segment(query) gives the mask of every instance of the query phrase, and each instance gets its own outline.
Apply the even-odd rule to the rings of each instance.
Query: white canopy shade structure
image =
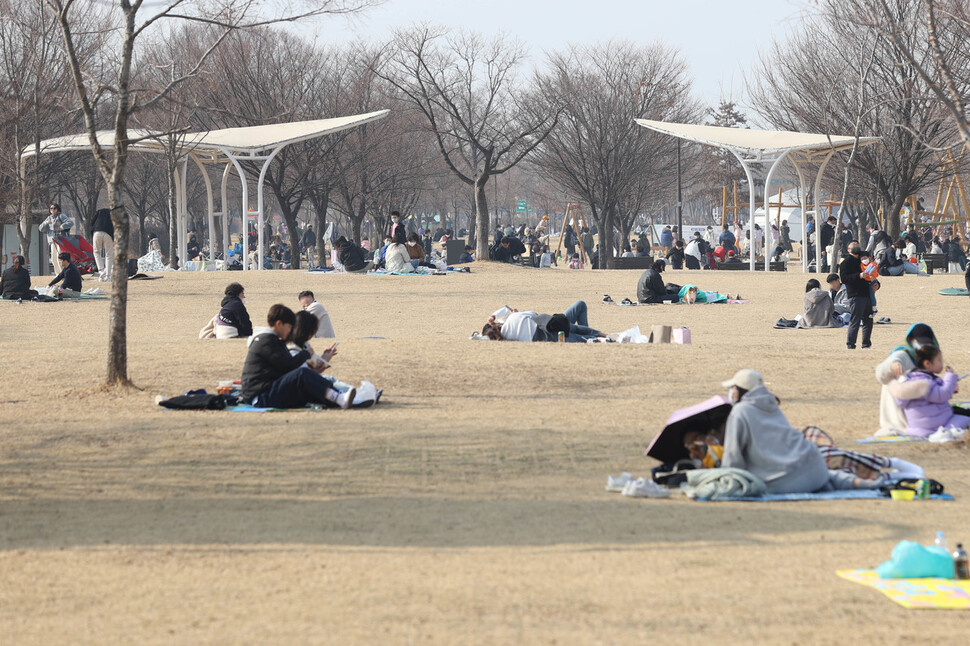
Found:
[[[742,129],[703,125],[675,123],[637,119],[639,125],[655,131],[689,141],[728,150],[736,157],[744,169],[749,184],[750,212],[752,218],[755,212],[755,186],[751,168],[753,164],[770,165],[765,181],[764,187],[770,186],[776,170],[784,160],[789,159],[794,165],[800,184],[801,213],[805,224],[809,215],[815,215],[816,231],[820,231],[819,216],[821,212],[818,205],[822,178],[827,165],[836,152],[852,149],[857,141],[856,137],[781,131]],[[814,186],[815,208],[810,210],[806,203],[806,186],[804,165],[818,164]],[[877,137],[858,137],[859,147],[877,143],[881,140]],[[821,267],[821,245],[815,244],[816,267]],[[803,272],[809,270],[807,257],[804,251],[801,255]],[[749,261],[751,270],[755,270],[755,254],[751,252]],[[769,268],[770,252],[765,249],[765,271]],[[808,238],[803,228],[803,238]]]
[[[255,268],[261,269],[264,256],[264,180],[270,164],[279,152],[290,144],[310,140],[362,125],[385,117],[390,111],[382,110],[360,115],[179,134],[177,145],[181,168],[175,170],[177,213],[178,250],[181,258],[187,258],[187,198],[186,179],[187,167],[190,160],[199,168],[206,186],[207,194],[210,254],[214,253],[214,219],[216,215],[222,216],[223,242],[228,242],[228,221],[227,186],[230,170],[235,168],[242,186],[242,260],[244,269],[249,269],[247,223],[249,208],[248,184],[241,161],[262,161],[257,185],[258,249],[259,260]],[[131,142],[129,150],[165,154],[168,134],[131,128],[127,133]],[[39,145],[43,154],[91,150],[89,135],[85,133],[45,140]],[[223,166],[221,189],[221,212],[215,212],[212,185],[205,168],[205,164]],[[101,146],[110,147],[114,144],[114,131],[100,131],[96,135]],[[23,158],[35,155],[35,148],[31,146],[23,150]]]

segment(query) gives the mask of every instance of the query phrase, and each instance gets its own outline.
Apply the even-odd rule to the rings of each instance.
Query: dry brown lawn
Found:
[[[970,613],[904,610],[877,592],[836,578],[836,569],[876,566],[902,538],[930,542],[936,529],[970,544],[968,451],[960,446],[882,445],[880,451],[920,463],[956,496],[957,502],[842,501],[762,504],[635,500],[603,492],[607,474],[646,474],[655,463],[641,453],[671,411],[722,392],[720,382],[743,366],[761,370],[794,425],[817,423],[847,447],[876,429],[878,393],[872,367],[902,340],[908,324],[922,320],[935,326],[949,364],[970,372],[967,298],[938,296],[937,288],[962,285],[962,276],[886,278],[878,307],[894,324],[876,327],[873,350],[847,352],[842,330],[782,331],[771,329],[776,318],[799,313],[806,275],[668,271],[667,280],[743,295],[749,305],[620,307],[599,304],[603,294],[634,297],[638,272],[539,271],[479,264],[471,274],[443,277],[375,277],[287,272],[180,274],[130,285],[130,374],[141,391],[99,390],[105,362],[107,301],[0,305],[1,418],[0,443],[0,641],[4,644],[156,644],[371,644],[870,643],[961,643],[970,630]],[[346,380],[369,379],[386,391],[384,402],[370,410],[252,414],[162,411],[152,400],[239,376],[245,353],[243,341],[200,341],[196,337],[230,279],[243,281],[254,320],[276,301],[295,306],[297,291],[311,287],[329,310],[341,342],[333,373]],[[592,325],[609,332],[661,323],[692,328],[691,346],[518,344],[469,341],[489,313],[503,304],[558,312],[578,298],[589,302]]]

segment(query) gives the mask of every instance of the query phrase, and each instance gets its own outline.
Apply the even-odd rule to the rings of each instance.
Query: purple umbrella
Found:
[[[674,411],[670,416],[663,430],[657,434],[645,452],[646,456],[652,457],[664,463],[673,463],[680,459],[689,458],[689,454],[683,443],[683,436],[688,431],[706,432],[720,425],[729,415],[731,408],[730,400],[722,396],[715,396],[703,402],[690,407]]]

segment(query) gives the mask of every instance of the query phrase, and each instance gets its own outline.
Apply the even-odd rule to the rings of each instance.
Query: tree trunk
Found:
[[[490,237],[490,221],[486,193],[486,187],[489,175],[484,172],[477,177],[474,185],[475,195],[475,210],[477,238],[476,257],[480,260],[486,260],[489,258],[488,249],[488,245]]]
[[[322,267],[328,266],[326,252],[326,243],[325,236],[327,224],[327,214],[329,206],[330,194],[329,188],[319,196],[319,200],[314,203],[315,217],[315,223],[317,234],[316,250],[317,264]]]
[[[599,265],[601,269],[612,269],[615,267],[614,246],[614,234],[615,208],[603,209],[599,234]]]
[[[173,269],[178,269],[180,260],[177,255],[178,251],[178,221],[175,179],[174,172],[175,174],[176,164],[171,155],[168,160],[168,192],[167,199],[169,215],[169,225],[168,264]]]
[[[130,235],[130,224],[122,202],[120,184],[109,183],[108,188],[109,204],[114,231],[114,271],[113,288],[109,311],[109,339],[107,369],[107,384],[125,385],[129,383],[127,375],[127,355],[126,328],[128,277],[127,266]]]

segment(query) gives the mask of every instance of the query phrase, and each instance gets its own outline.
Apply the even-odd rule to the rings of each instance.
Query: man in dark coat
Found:
[[[848,247],[848,254],[839,265],[839,277],[846,290],[849,304],[850,320],[847,335],[847,349],[855,349],[858,332],[860,324],[863,328],[862,339],[862,349],[871,348],[871,337],[873,326],[873,310],[870,292],[871,288],[869,282],[864,279],[861,264],[861,247],[858,241],[852,240]]]
[[[651,268],[646,270],[641,276],[639,280],[637,289],[638,301],[641,303],[660,303],[666,301],[677,302],[678,298],[677,294],[668,294],[661,275],[665,268],[665,262],[662,260],[658,260],[653,263]]]

